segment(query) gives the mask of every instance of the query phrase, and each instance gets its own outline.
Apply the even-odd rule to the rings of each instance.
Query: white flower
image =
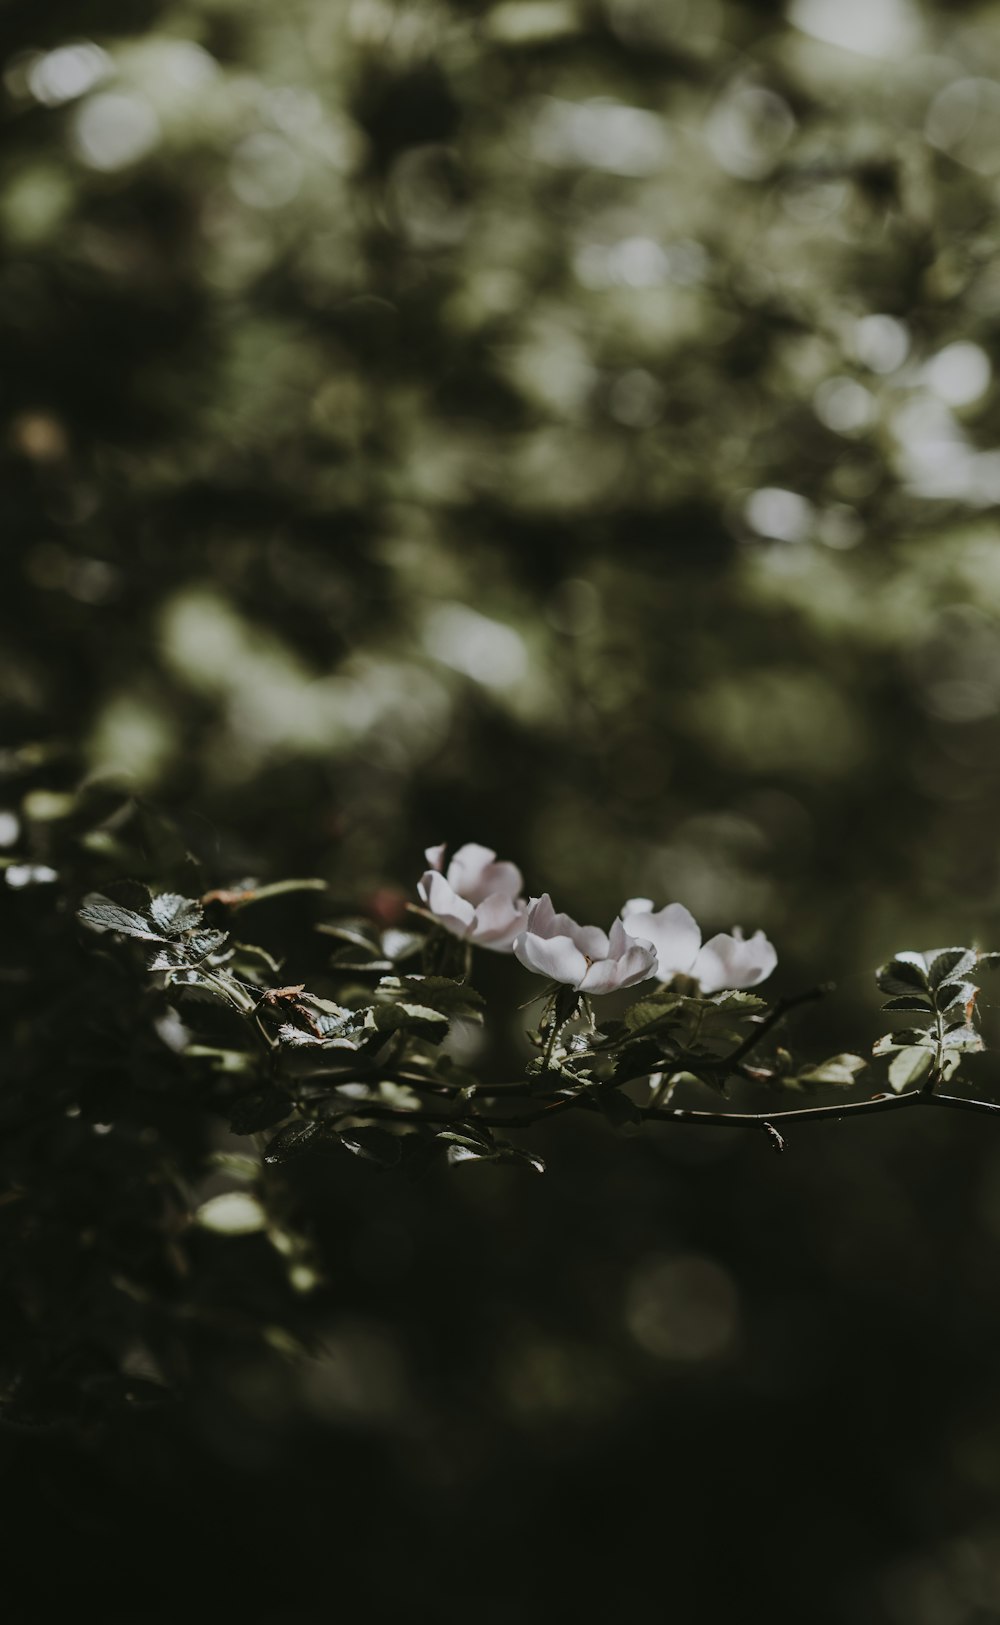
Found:
[[[418,892],[428,911],[439,925],[459,938],[496,951],[510,952],[515,936],[525,927],[529,905],[521,893],[523,882],[520,870],[513,863],[496,861],[496,852],[474,843],[460,847],[449,864],[446,876],[442,871],[446,849],[444,845],[428,848],[424,854],[430,866],[418,883]]]
[[[777,963],[776,950],[761,930],[746,940],[737,926],[731,934],[719,933],[702,946],[701,930],[690,912],[681,904],[673,903],[654,913],[651,899],[636,898],[627,901],[622,910],[623,927],[630,937],[652,943],[657,957],[656,977],[665,983],[678,974],[693,977],[705,994],[755,986],[771,974]]]
[[[525,929],[514,939],[513,950],[519,961],[531,970],[585,993],[606,993],[633,985],[649,977],[655,969],[656,953],[650,943],[630,941],[621,919],[615,921],[609,934],[594,926],[581,926],[568,916],[554,911],[549,894],[532,901]]]

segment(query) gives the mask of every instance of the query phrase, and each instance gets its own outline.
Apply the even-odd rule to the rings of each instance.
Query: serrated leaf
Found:
[[[881,1036],[873,1046],[873,1054],[880,1055],[889,1053],[908,1047],[934,1046],[934,1033],[928,1028],[903,1028]]]
[[[933,1002],[930,996],[914,993],[895,997],[885,1002],[881,1007],[883,1011],[905,1011],[914,1012],[919,1011],[930,1013],[933,1009]]]
[[[194,966],[206,960],[220,955],[229,940],[226,933],[206,928],[179,940],[170,942],[158,949],[149,963],[148,968],[153,971],[161,971],[186,966]]]
[[[381,1034],[388,1034],[401,1029],[440,1039],[446,1033],[449,1026],[449,1017],[429,1007],[417,1004],[399,1002],[372,1006],[367,1013],[366,1024],[372,1026]]]
[[[808,1085],[825,1085],[843,1087],[852,1086],[861,1072],[865,1070],[868,1064],[864,1058],[850,1053],[841,1053],[817,1064],[803,1069],[798,1073],[797,1082]]]
[[[729,1012],[737,1012],[741,1014],[750,1014],[757,1013],[767,1008],[767,1001],[760,996],[745,990],[727,990],[710,996],[708,1002],[717,1009]]]
[[[933,1064],[933,1055],[930,1049],[922,1047],[907,1047],[902,1049],[894,1056],[889,1068],[889,1083],[893,1090],[898,1093],[922,1083],[930,1074]]]
[[[973,1004],[979,992],[978,985],[969,981],[961,980],[944,982],[937,988],[936,1001],[939,1009],[945,1012],[958,1009],[965,1011]]]
[[[357,1051],[360,1046],[356,1038],[344,1033],[328,1036],[308,1031],[291,1023],[285,1023],[279,1026],[277,1035],[282,1044],[296,1048],[314,1048],[328,1050],[340,1050]]]
[[[930,986],[935,989],[943,982],[949,980],[959,980],[976,965],[977,955],[975,950],[962,947],[949,947],[949,948],[929,950],[924,955]]]
[[[152,896],[149,912],[156,925],[169,937],[179,936],[197,927],[203,918],[203,910],[200,903],[176,893],[166,892]]]
[[[943,1049],[965,1053],[980,1053],[986,1048],[981,1035],[974,1027],[963,1023],[948,1030],[945,1034],[943,1040]]]
[[[240,1135],[255,1133],[271,1127],[289,1115],[293,1108],[290,1100],[284,1093],[270,1086],[264,1086],[241,1097],[233,1103],[230,1109],[230,1127],[233,1132]]]
[[[876,972],[876,981],[879,988],[890,995],[904,995],[913,990],[926,990],[928,983],[926,966],[921,955],[912,951],[905,951],[896,955]]]
[[[77,911],[77,919],[89,929],[99,932],[110,931],[148,941],[161,942],[166,940],[162,934],[154,928],[152,922],[99,893],[89,893]]]
[[[681,1010],[683,1001],[675,994],[659,998],[655,996],[639,1000],[626,1011],[623,1018],[625,1029],[631,1034],[639,1034],[675,1016]]]
[[[484,1001],[478,991],[465,982],[440,975],[413,975],[383,977],[378,985],[380,992],[395,997],[412,995],[423,1005],[447,1016],[459,1016],[467,1020],[481,1021]]]
[[[317,1142],[323,1137],[323,1127],[315,1121],[296,1121],[280,1131],[269,1143],[265,1149],[263,1159],[269,1165],[281,1164],[304,1151],[308,1146]]]

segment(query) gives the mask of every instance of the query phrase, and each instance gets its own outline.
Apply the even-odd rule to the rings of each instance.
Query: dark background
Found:
[[[1000,691],[999,400],[990,375],[1000,317],[1000,11],[993,5],[695,0],[522,0],[89,3],[3,6],[4,134],[0,164],[3,569],[0,710],[9,753],[38,750],[50,783],[121,780],[176,820],[212,883],[316,873],[344,906],[397,911],[433,842],[487,841],[580,917],[608,920],[627,894],[685,901],[709,929],[764,926],[779,948],[779,992],[833,976],[839,987],[807,1030],[816,1054],[866,1047],[880,1030],[871,969],[896,949],[967,940],[1000,947],[996,798]],[[985,1118],[907,1113],[799,1130],[782,1159],[740,1134],[618,1134],[590,1122],[548,1132],[548,1175],[473,1165],[407,1184],[345,1157],[301,1163],[295,1178],[327,1284],[260,1337],[273,1259],[260,1239],[223,1240],[232,1297],[225,1334],[191,1333],[177,1404],[79,1436],[5,1439],[10,1582],[30,1620],[84,1601],[138,1622],[234,1615],[284,1625],[336,1618],[726,1620],[759,1611],[777,1625],[971,1625],[1000,1619],[1000,1409],[997,1380],[1000,1140]],[[491,961],[483,982],[512,1006],[531,991],[515,965]],[[45,802],[7,799],[44,847]],[[501,1030],[479,1064],[501,1071],[511,1038]]]

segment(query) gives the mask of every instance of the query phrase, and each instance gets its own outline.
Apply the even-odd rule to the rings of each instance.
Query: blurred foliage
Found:
[[[868,970],[904,941],[996,941],[1000,885],[995,807],[1000,757],[1000,399],[991,372],[1000,317],[1000,7],[906,0],[310,0],[56,0],[42,8],[11,0],[1,10],[4,136],[0,165],[2,404],[0,711],[7,775],[0,835],[42,868],[56,855],[62,793],[122,780],[173,815],[211,883],[312,873],[385,925],[397,922],[428,841],[488,840],[581,916],[609,918],[629,893],[684,900],[709,926],[762,925],[780,946],[786,991],[835,974],[828,1047],[877,1016]],[[783,1160],[691,1135],[622,1142],[585,1123],[564,1137],[574,1153],[554,1177],[479,1166],[405,1187],[357,1162],[312,1182],[312,1224],[333,1283],[309,1361],[206,1337],[179,1412],[122,1424],[110,1443],[14,1441],[25,1541],[57,1517],[78,1579],[118,1529],[114,1570],[132,1619],[177,1618],[177,1598],[149,1596],[158,1530],[196,1562],[218,1563],[209,1524],[252,1560],[266,1541],[274,1567],[246,1588],[259,1617],[302,1625],[327,1616],[331,1540],[373,1619],[420,1601],[429,1617],[508,1621],[573,1606],[643,1618],[671,1593],[680,1617],[725,1618],[760,1597],[773,1620],[938,1625],[1000,1619],[1000,1414],[994,1392],[1000,1155],[989,1124],[914,1115],[816,1130]],[[71,951],[69,915],[52,906],[25,985],[15,949],[4,961],[4,1003],[44,1025],[46,967]],[[490,983],[515,997],[519,972],[498,961]],[[399,1573],[382,1564],[391,1525]]]

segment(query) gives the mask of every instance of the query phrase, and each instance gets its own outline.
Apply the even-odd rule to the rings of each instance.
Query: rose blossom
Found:
[[[655,969],[656,951],[649,943],[631,941],[620,918],[616,920],[608,934],[595,926],[581,926],[567,915],[555,912],[548,893],[532,902],[526,925],[513,943],[514,956],[529,969],[585,993],[601,994],[628,987],[649,977]]]
[[[656,975],[664,983],[679,974],[690,976],[700,984],[703,993],[750,988],[771,975],[777,963],[776,950],[760,929],[746,940],[737,926],[732,934],[718,933],[703,945],[700,928],[688,909],[676,902],[654,913],[651,899],[636,898],[627,901],[622,910],[624,929],[629,936],[653,945],[657,958]]]
[[[521,894],[523,882],[520,870],[513,863],[496,861],[496,852],[474,843],[469,843],[458,849],[449,863],[446,874],[442,872],[446,846],[429,847],[424,854],[430,866],[419,881],[417,889],[423,903],[438,925],[457,937],[479,946],[502,952],[511,952],[514,937],[525,927],[529,905]]]

